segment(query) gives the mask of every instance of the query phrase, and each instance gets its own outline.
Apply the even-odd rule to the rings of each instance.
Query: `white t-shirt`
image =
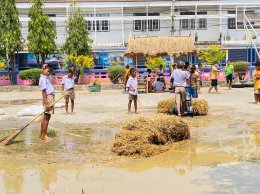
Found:
[[[46,76],[42,74],[41,75],[39,82],[39,86],[41,89],[42,90],[46,90],[46,95],[53,94],[54,92],[54,88],[51,82],[51,76]]]
[[[174,83],[175,88],[176,86],[178,87],[183,86],[181,87],[186,87],[187,83],[186,85],[186,80],[190,78],[190,73],[188,71],[184,71],[181,69],[176,69],[176,71],[175,69],[173,73]]]
[[[129,88],[129,94],[136,95],[138,95],[138,84],[136,76],[135,78],[134,78],[130,76],[130,77],[127,82],[126,87]],[[133,88],[134,90],[135,91],[130,91],[130,88]]]
[[[64,90],[66,91],[75,87],[75,81],[76,77],[74,76],[73,75],[70,79],[68,76],[69,75],[67,75],[63,77],[62,81],[62,85],[64,85]]]

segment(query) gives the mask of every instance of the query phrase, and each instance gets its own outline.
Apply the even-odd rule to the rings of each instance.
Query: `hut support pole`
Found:
[[[138,59],[136,54],[135,57],[135,64],[137,70],[138,63]]]

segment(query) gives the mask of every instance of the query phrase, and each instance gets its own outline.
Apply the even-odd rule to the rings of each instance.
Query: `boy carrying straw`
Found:
[[[136,76],[136,70],[135,68],[131,68],[130,71],[130,76],[127,82],[126,87],[129,93],[129,98],[128,109],[128,113],[131,113],[131,107],[132,101],[134,101],[135,113],[138,114],[137,109],[138,92],[138,84]]]
[[[260,63],[257,63],[255,69],[253,73],[254,85],[254,91],[255,103],[259,105],[260,103]]]
[[[62,94],[65,95],[65,106],[67,116],[68,114],[68,108],[69,98],[71,102],[71,114],[73,114],[74,108],[75,91],[74,89],[75,87],[75,80],[77,79],[72,70],[70,68],[68,74],[63,77],[62,82]]]
[[[47,130],[50,118],[51,118],[51,114],[54,114],[54,106],[51,105],[55,102],[54,95],[54,88],[51,82],[51,77],[50,75],[52,70],[51,69],[47,64],[44,64],[42,68],[42,73],[40,77],[39,84],[40,89],[41,87],[43,102],[43,106],[45,111],[43,117],[43,119],[41,123],[41,131],[39,137],[39,138],[47,143],[51,141],[52,139],[51,137],[47,136]]]

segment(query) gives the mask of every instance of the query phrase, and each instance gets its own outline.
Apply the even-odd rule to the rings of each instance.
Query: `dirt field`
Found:
[[[89,194],[122,194],[193,193],[259,193],[260,188],[259,184],[260,180],[260,106],[253,104],[253,88],[227,90],[221,88],[222,94],[207,94],[205,87],[200,97],[208,100],[210,108],[210,115],[203,117],[185,118],[189,123],[191,130],[191,140],[179,146],[179,148],[150,158],[133,158],[119,157],[111,154],[111,145],[115,135],[121,128],[122,124],[127,119],[142,115],[149,116],[156,113],[157,101],[175,95],[170,93],[156,94],[140,94],[139,115],[127,114],[128,95],[118,90],[109,90],[96,94],[90,94],[86,91],[77,93],[75,111],[74,115],[64,115],[65,109],[56,109],[50,123],[49,133],[54,137],[54,141],[46,145],[38,140],[39,123],[34,123],[20,135],[12,145],[0,148],[0,194],[4,193],[25,194],[52,193],[61,194],[82,193],[82,189]],[[5,109],[6,115],[0,116],[0,137],[7,135],[27,122],[33,117],[17,117],[17,112],[28,106],[41,104],[41,94],[37,92],[11,92],[9,93],[1,93],[0,102],[0,109]],[[57,97],[61,95],[57,92]]]

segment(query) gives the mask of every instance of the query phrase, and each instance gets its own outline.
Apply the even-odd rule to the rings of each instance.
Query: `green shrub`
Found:
[[[113,65],[107,68],[109,70],[108,75],[108,76],[113,84],[115,84],[119,83],[119,79],[123,77],[125,69],[125,67],[120,65]]]
[[[240,62],[233,62],[232,64],[234,68],[234,72],[240,74],[245,74],[249,69],[250,64],[248,62],[242,61],[238,61]]]
[[[96,80],[93,82],[93,85],[97,85],[100,86],[101,85],[100,81]]]
[[[24,70],[19,72],[19,77],[23,80],[32,80],[35,86],[36,85],[37,85],[39,81],[40,76],[42,72],[42,70],[38,68],[34,68],[32,69]]]

